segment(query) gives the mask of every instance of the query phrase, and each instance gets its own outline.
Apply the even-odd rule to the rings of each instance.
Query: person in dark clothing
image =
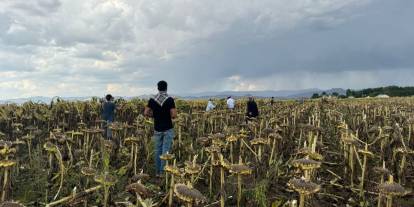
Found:
[[[249,101],[247,103],[247,114],[246,114],[248,118],[248,119],[255,118],[259,116],[259,113],[258,108],[256,102],[255,102],[253,97],[249,97]]]
[[[158,84],[158,91],[160,92],[149,100],[147,105],[145,108],[144,115],[148,117],[152,117],[154,120],[154,128],[155,156],[156,172],[157,176],[161,176],[163,174],[165,162],[160,159],[160,156],[171,151],[172,141],[175,135],[173,126],[172,119],[176,118],[177,112],[175,105],[174,99],[167,94],[167,82],[161,80]]]
[[[271,102],[270,103],[272,107],[274,104],[274,97],[271,97]]]
[[[107,139],[111,139],[112,137],[112,131],[108,126],[114,121],[115,115],[116,106],[114,102],[113,101],[114,99],[112,95],[111,94],[107,94],[109,95],[106,95],[105,100],[102,104],[102,119],[106,121],[105,130],[105,136]]]

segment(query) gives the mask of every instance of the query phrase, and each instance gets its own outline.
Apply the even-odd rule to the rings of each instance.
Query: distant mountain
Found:
[[[225,98],[229,96],[236,97],[244,97],[248,96],[261,97],[274,97],[280,99],[290,99],[305,98],[309,98],[315,93],[319,93],[326,92],[327,94],[331,94],[335,92],[341,95],[346,95],[346,90],[339,88],[326,90],[316,89],[291,90],[271,91],[272,90],[262,91],[234,91],[212,92],[206,92],[190,94],[186,94],[180,97],[187,99],[194,99],[201,98],[205,99],[208,98]]]
[[[296,98],[307,98],[312,97],[313,94],[316,93],[320,94],[324,92],[329,95],[331,95],[333,93],[338,93],[340,95],[346,95],[346,90],[341,88],[332,88],[334,89],[324,90],[317,89],[313,90],[310,90],[306,92],[293,94],[286,97],[287,98],[295,99]]]
[[[0,100],[0,104],[12,103],[21,104],[25,103],[26,102],[31,101],[35,103],[44,103],[49,104],[52,100],[53,98],[51,97],[37,96],[33,97],[23,98],[10,99]],[[89,100],[92,96],[90,97],[58,97],[64,100],[71,101],[82,101]]]
[[[401,97],[414,96],[414,87],[407,86],[403,87],[397,86],[385,86],[387,87],[368,88],[360,90],[350,90],[348,91],[348,95],[356,98],[367,97],[372,97],[383,96],[385,95],[391,97]]]
[[[0,104],[13,103],[21,104],[26,102],[31,101],[35,103],[50,103],[52,99],[53,98],[48,97],[38,96],[34,97],[22,98],[10,99],[0,100]]]
[[[326,92],[327,94],[331,94],[335,92],[343,96],[346,92],[344,89],[338,88],[333,89],[326,90],[316,89],[290,90],[286,90],[274,91],[270,90],[262,91],[233,91],[211,92],[194,93],[186,94],[172,94],[173,96],[178,97],[184,99],[197,99],[220,98],[225,98],[229,96],[236,97],[242,97],[251,96],[264,98],[265,97],[274,97],[278,99],[288,99],[309,98],[315,93],[321,94],[322,92]],[[30,101],[37,103],[37,102],[46,103],[50,103],[53,98],[49,97],[39,96],[34,97],[12,99],[0,100],[0,104],[9,103],[14,103],[21,104]],[[94,96],[90,96],[88,97],[60,97],[61,99],[71,101],[81,101],[88,100]],[[151,95],[142,95],[134,97],[121,97],[128,100],[133,98],[148,99]]]

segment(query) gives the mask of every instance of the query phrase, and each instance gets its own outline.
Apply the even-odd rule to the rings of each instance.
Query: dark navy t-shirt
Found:
[[[107,121],[111,121],[111,123],[114,119],[114,115],[115,107],[116,109],[115,103],[111,102],[105,102],[104,104],[103,102],[102,111],[102,118]]]
[[[173,98],[169,97],[164,102],[162,106],[158,104],[155,100],[151,99],[148,101],[148,105],[147,106],[151,109],[153,113],[154,123],[154,127],[155,131],[162,132],[166,131],[173,128],[173,125],[170,110],[175,108],[175,103]]]
[[[247,116],[250,117],[257,117],[259,114],[258,108],[256,102],[252,101],[248,101],[247,106]]]

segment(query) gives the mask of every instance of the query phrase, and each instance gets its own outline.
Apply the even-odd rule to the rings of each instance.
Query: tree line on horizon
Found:
[[[340,98],[344,98],[353,97],[357,98],[368,97],[375,97],[382,94],[387,95],[391,97],[401,97],[414,96],[414,87],[406,87],[392,86],[388,86],[386,87],[368,88],[360,90],[356,90],[348,89],[346,90],[346,94],[339,94],[335,92],[331,94],[327,94],[326,92],[322,92],[321,94],[316,93],[312,95],[312,99],[318,98],[329,95]]]

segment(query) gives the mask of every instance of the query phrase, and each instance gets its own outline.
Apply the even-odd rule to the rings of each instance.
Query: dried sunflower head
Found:
[[[252,169],[245,165],[241,164],[234,164],[230,166],[229,172],[233,174],[240,175],[250,175],[252,173]]]
[[[302,158],[304,159],[299,159],[292,161],[292,163],[294,166],[303,170],[310,170],[320,168],[321,164],[322,163],[308,158]]]
[[[86,176],[91,176],[95,175],[96,171],[95,169],[88,167],[84,167],[81,169],[81,173]]]
[[[176,184],[174,187],[174,192],[178,198],[187,203],[194,203],[192,202],[198,203],[202,202],[201,203],[206,201],[206,197],[199,191],[190,186],[183,184]]]
[[[171,154],[167,152],[167,153],[161,155],[160,158],[162,160],[167,161],[172,160],[176,157],[175,156],[174,154]]]
[[[146,187],[142,184],[138,182],[137,183],[133,183],[126,186],[126,191],[131,192],[135,194],[136,193],[145,198],[149,197],[151,195],[151,191]]]
[[[320,190],[320,186],[310,181],[307,181],[304,179],[303,178],[299,179],[294,178],[289,181],[288,186],[289,186],[299,193],[304,195],[308,195],[313,194],[319,191]]]

